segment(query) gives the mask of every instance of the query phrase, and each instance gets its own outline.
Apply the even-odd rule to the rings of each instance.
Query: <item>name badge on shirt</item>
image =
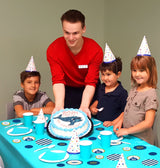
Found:
[[[78,65],[79,70],[80,69],[84,69],[88,68],[88,65]]]

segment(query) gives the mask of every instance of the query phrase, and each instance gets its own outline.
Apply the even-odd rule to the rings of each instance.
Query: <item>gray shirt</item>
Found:
[[[24,91],[23,89],[18,91],[13,95],[13,105],[15,108],[15,105],[22,105],[24,109],[25,110],[29,110],[33,108],[38,108],[45,107],[48,102],[52,101],[47,95],[45,92],[39,91],[36,93],[35,99],[31,102],[28,101],[25,96]]]
[[[138,88],[132,88],[127,99],[127,103],[124,112],[123,126],[124,128],[128,128],[138,124],[138,123],[142,122],[145,118],[146,111],[152,109],[157,111],[158,105],[158,100],[156,92],[157,91],[153,88],[146,91],[138,92],[136,89]],[[134,134],[136,136],[146,141],[151,144],[154,144],[154,139],[152,127],[142,132]]]

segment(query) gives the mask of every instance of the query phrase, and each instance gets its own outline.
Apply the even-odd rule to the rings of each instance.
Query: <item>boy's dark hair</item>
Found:
[[[81,12],[77,10],[72,9],[67,11],[61,16],[61,21],[63,25],[63,21],[65,20],[72,23],[76,23],[76,22],[80,21],[82,25],[82,28],[84,28],[85,24],[85,17]]]
[[[103,72],[107,70],[114,72],[116,74],[118,74],[119,70],[121,73],[122,69],[122,63],[121,58],[117,57],[119,58],[115,58],[117,59],[113,62],[109,63],[102,62],[100,66],[100,71]]]
[[[22,73],[21,71],[20,77],[21,83],[25,83],[23,82],[27,79],[25,78],[37,76],[39,77],[39,82],[40,84],[41,77],[39,72],[37,71],[33,71],[31,72],[27,71],[23,71]]]

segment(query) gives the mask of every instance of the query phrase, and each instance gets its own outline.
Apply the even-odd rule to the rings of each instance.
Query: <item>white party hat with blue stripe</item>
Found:
[[[67,152],[70,154],[79,154],[80,152],[79,138],[77,133],[75,129],[72,131],[72,136],[68,147]]]
[[[123,153],[122,153],[119,159],[119,161],[116,167],[117,168],[127,168],[124,157]]]
[[[138,56],[151,56],[151,52],[150,52],[149,48],[146,37],[144,36],[139,49],[137,55]]]
[[[36,71],[36,69],[34,61],[33,56],[31,56],[30,60],[26,68],[26,71],[29,72]]]
[[[104,55],[103,62],[108,63],[114,62],[116,59],[114,55],[109,47],[107,43],[106,44],[105,51]]]

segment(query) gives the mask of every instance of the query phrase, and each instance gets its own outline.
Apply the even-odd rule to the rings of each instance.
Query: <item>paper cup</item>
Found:
[[[84,140],[80,141],[79,145],[80,143],[80,157],[83,159],[89,159],[91,156],[91,152],[92,142],[88,140]]]
[[[110,131],[101,131],[99,136],[97,137],[101,140],[101,144],[104,149],[108,148],[109,147],[110,147],[111,142],[112,132]]]
[[[24,126],[29,127],[33,126],[32,125],[33,117],[33,113],[31,112],[25,112],[27,113],[23,113],[23,118]]]
[[[36,122],[35,120],[34,124],[35,122],[35,131],[37,135],[43,135],[44,133],[45,126],[45,122],[44,121],[40,122]]]

